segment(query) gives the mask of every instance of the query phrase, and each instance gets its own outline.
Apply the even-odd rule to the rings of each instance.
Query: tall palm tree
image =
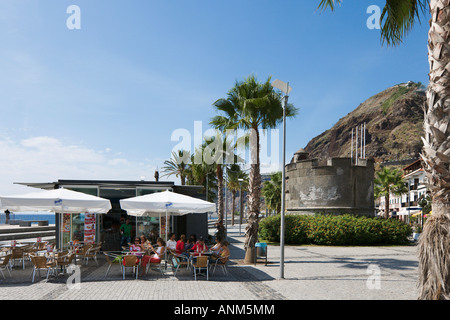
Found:
[[[186,177],[186,171],[189,163],[189,154],[182,150],[178,150],[177,152],[172,152],[172,159],[164,161],[164,165],[162,169],[165,174],[162,176],[168,176],[175,175],[176,177],[180,177],[181,185],[185,185]],[[188,160],[186,160],[186,156],[187,158]]]
[[[235,206],[236,196],[237,192],[246,189],[248,185],[248,176],[246,172],[242,170],[239,164],[232,164],[227,167],[227,189],[231,192],[232,198],[232,210],[231,214],[232,216],[231,225],[234,225]],[[241,178],[244,181],[240,181]]]
[[[255,76],[251,75],[243,81],[236,81],[235,85],[228,93],[226,98],[219,99],[213,104],[217,111],[224,113],[211,119],[210,124],[215,128],[223,131],[227,129],[242,129],[251,131],[251,141],[250,146],[251,156],[251,160],[249,180],[249,193],[247,201],[248,205],[248,219],[246,229],[244,247],[246,252],[244,262],[251,263],[254,259],[254,248],[258,239],[260,204],[261,187],[259,146],[260,136],[259,129],[275,128],[283,119],[282,97],[281,93],[277,92],[272,88],[269,77],[266,82],[262,83],[258,82]],[[286,106],[286,117],[292,117],[297,113],[297,109],[290,104]]]
[[[429,83],[427,90],[427,102],[424,107],[424,145],[422,157],[432,199],[432,207],[433,215],[426,223],[419,241],[419,299],[450,299],[450,133],[450,104],[449,100],[450,90],[450,51],[449,46],[450,38],[450,0],[386,0],[386,4],[383,10],[380,23],[382,27],[381,32],[382,41],[390,45],[398,45],[414,25],[421,12],[425,12],[427,3],[431,17],[428,38],[428,57],[430,66]],[[319,7],[334,10],[336,4],[340,4],[341,0],[321,0]]]
[[[276,210],[277,214],[281,213],[281,208],[282,176],[282,172],[277,172],[271,175],[271,181],[265,181],[262,190],[266,205],[269,210]]]
[[[403,179],[401,171],[396,169],[392,169],[385,167],[376,173],[376,177],[374,181],[374,188],[375,198],[384,197],[385,203],[385,209],[384,216],[387,220],[389,217],[390,208],[389,210],[390,198],[391,194],[399,196],[408,192],[408,188],[406,183]]]
[[[220,239],[224,239],[225,235],[224,216],[224,196],[223,198],[224,182],[223,176],[224,170],[224,163],[230,159],[234,162],[237,158],[234,153],[235,146],[234,146],[233,142],[228,139],[227,135],[217,132],[214,136],[205,138],[204,151],[203,157],[206,162],[214,167],[217,180],[217,196],[218,200],[217,205],[218,216],[217,227],[217,237]]]

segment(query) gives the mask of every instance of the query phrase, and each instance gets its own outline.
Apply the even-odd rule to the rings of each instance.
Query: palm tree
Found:
[[[233,144],[228,138],[226,134],[223,135],[217,131],[215,136],[205,138],[205,142],[203,150],[204,151],[203,158],[206,162],[214,167],[217,180],[217,195],[218,199],[217,208],[218,212],[217,231],[217,237],[220,239],[224,239],[225,235],[224,216],[224,203],[223,190],[224,184],[223,175],[224,163],[228,159],[236,160],[237,158],[234,153],[235,146]]]
[[[424,129],[425,133],[422,157],[432,199],[432,207],[433,215],[425,224],[424,229],[419,241],[419,299],[450,299],[450,170],[450,104],[449,100],[450,90],[450,56],[449,41],[450,9],[449,0],[386,0],[386,4],[383,10],[380,23],[382,27],[381,33],[382,41],[390,45],[398,45],[406,34],[410,31],[419,15],[424,12],[428,3],[431,18],[428,39],[428,57],[430,66],[429,83],[427,90],[427,102],[424,107]],[[341,0],[321,0],[319,7],[334,10],[336,4],[340,4]]]
[[[188,185],[203,185],[206,196],[206,201],[215,201],[216,196],[217,184],[217,180],[215,172],[215,167],[204,162],[197,163],[196,159],[195,154],[192,154],[190,162],[186,169],[186,177]],[[196,148],[194,153],[199,153],[203,156],[203,151],[204,145]]]
[[[408,192],[408,188],[406,183],[403,179],[401,171],[396,169],[390,169],[385,167],[381,171],[376,172],[376,177],[374,181],[375,186],[374,188],[375,198],[378,198],[384,196],[385,202],[385,209],[384,216],[387,220],[389,217],[390,208],[389,210],[390,195],[392,194],[398,196],[400,196]]]
[[[175,175],[176,177],[180,177],[181,185],[185,185],[186,177],[186,172],[189,161],[185,159],[186,155],[189,160],[189,156],[184,150],[179,150],[176,152],[172,152],[172,159],[164,161],[165,166],[162,167],[162,171],[166,173],[162,176],[167,176]]]
[[[262,190],[266,205],[269,210],[275,210],[277,214],[281,213],[281,203],[282,181],[282,172],[277,172],[271,175],[271,181],[265,181]]]
[[[242,171],[241,167],[237,164],[232,164],[227,167],[227,189],[231,192],[232,198],[232,210],[231,214],[232,216],[231,225],[234,225],[235,205],[236,196],[237,192],[247,188],[248,182],[248,176],[246,172]],[[244,181],[240,181],[241,178]]]
[[[250,145],[251,155],[251,160],[249,180],[249,193],[247,201],[248,205],[248,218],[245,237],[244,248],[246,252],[244,262],[251,263],[254,259],[254,248],[258,239],[260,204],[261,183],[260,170],[259,144],[260,138],[259,129],[275,128],[283,119],[282,96],[272,88],[269,77],[266,82],[262,83],[258,82],[255,76],[251,75],[243,81],[236,81],[235,86],[227,93],[227,98],[220,99],[213,103],[216,110],[225,114],[213,117],[210,123],[215,128],[223,131],[227,129],[242,129],[251,131],[251,141]],[[286,107],[286,117],[292,117],[297,113],[297,109],[288,104]]]

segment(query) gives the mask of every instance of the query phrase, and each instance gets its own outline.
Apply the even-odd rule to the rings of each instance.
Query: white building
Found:
[[[418,203],[419,198],[427,192],[426,183],[426,176],[419,159],[402,169],[404,173],[403,177],[408,186],[409,192],[400,196],[390,194],[390,216],[398,216],[402,220],[409,222],[409,216],[422,210]],[[379,200],[379,208],[382,209],[385,207],[385,200],[383,196]]]

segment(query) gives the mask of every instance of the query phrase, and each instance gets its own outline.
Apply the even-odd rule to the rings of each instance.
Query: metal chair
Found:
[[[164,271],[167,265],[167,263],[164,259],[163,257],[162,257],[159,262],[150,262],[150,260],[147,264],[147,268],[145,273],[147,273],[149,269],[153,266],[156,266],[159,271],[160,271],[161,275],[164,275]]]
[[[136,276],[136,280],[138,277],[139,265],[139,261],[137,256],[133,255],[128,255],[124,256],[122,261],[123,261],[122,271],[123,273],[123,279],[125,279],[125,276],[126,268],[133,268],[134,271],[135,269]]]
[[[214,275],[216,267],[218,266],[222,267],[223,271],[225,275],[228,275],[227,268],[227,266],[226,266],[230,256],[229,255],[227,256],[219,257],[215,260],[214,264],[214,268],[212,274]]]
[[[120,255],[112,253],[103,252],[104,255],[108,264],[109,265],[106,273],[105,276],[107,276],[110,270],[112,265],[119,265],[121,269],[121,273],[122,271],[122,259]]]
[[[45,269],[43,270],[47,270],[47,274],[46,279],[48,280],[49,275],[50,271],[55,270],[56,266],[56,261],[48,262],[46,257],[44,256],[37,256],[31,255],[30,258],[32,262],[33,266],[32,279],[33,284],[34,282],[35,274],[37,269],[39,275],[40,277],[40,270]]]
[[[63,273],[66,272],[67,269],[66,268],[71,264],[75,254],[66,252],[63,254],[58,254],[58,256],[56,258],[56,265],[62,267],[63,271]]]
[[[207,256],[198,256],[194,258],[195,260],[192,264],[194,275],[195,280],[197,280],[197,269],[200,273],[204,268],[206,271],[206,276],[208,281],[209,279],[209,257]]]
[[[179,268],[179,267],[185,265],[188,270],[189,268],[189,258],[185,256],[181,255],[174,255],[172,258],[172,264],[174,269],[175,269],[174,275],[175,277]]]
[[[97,255],[99,252],[101,248],[100,246],[96,246],[94,247],[89,247],[84,253],[83,258],[85,259],[86,263],[87,266],[88,264],[89,258],[93,258],[98,266]]]
[[[79,248],[78,247],[76,251],[75,249],[75,265],[76,263],[76,259],[80,257],[83,259],[85,255],[93,245],[91,244],[85,244],[83,247]]]
[[[4,274],[3,271],[4,269],[7,270],[11,278],[12,278],[10,270],[9,262],[11,255],[12,254],[7,254],[9,255],[1,256],[0,259],[0,271],[2,274],[4,279],[6,279]]]
[[[25,251],[21,248],[20,248],[14,247],[16,248],[12,248],[12,254],[10,259],[13,261],[15,267],[15,261],[17,260],[21,260],[22,262],[22,266],[24,270],[25,268]]]

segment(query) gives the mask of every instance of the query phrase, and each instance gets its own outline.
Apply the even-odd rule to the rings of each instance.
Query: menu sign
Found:
[[[85,222],[84,227],[84,242],[85,244],[90,243],[95,243],[95,237],[96,225],[95,227],[96,218],[95,214],[85,213],[85,217],[84,222]]]
[[[70,232],[71,224],[71,214],[69,214],[65,213],[64,215],[63,213],[63,222],[62,231],[66,233],[68,233]]]

